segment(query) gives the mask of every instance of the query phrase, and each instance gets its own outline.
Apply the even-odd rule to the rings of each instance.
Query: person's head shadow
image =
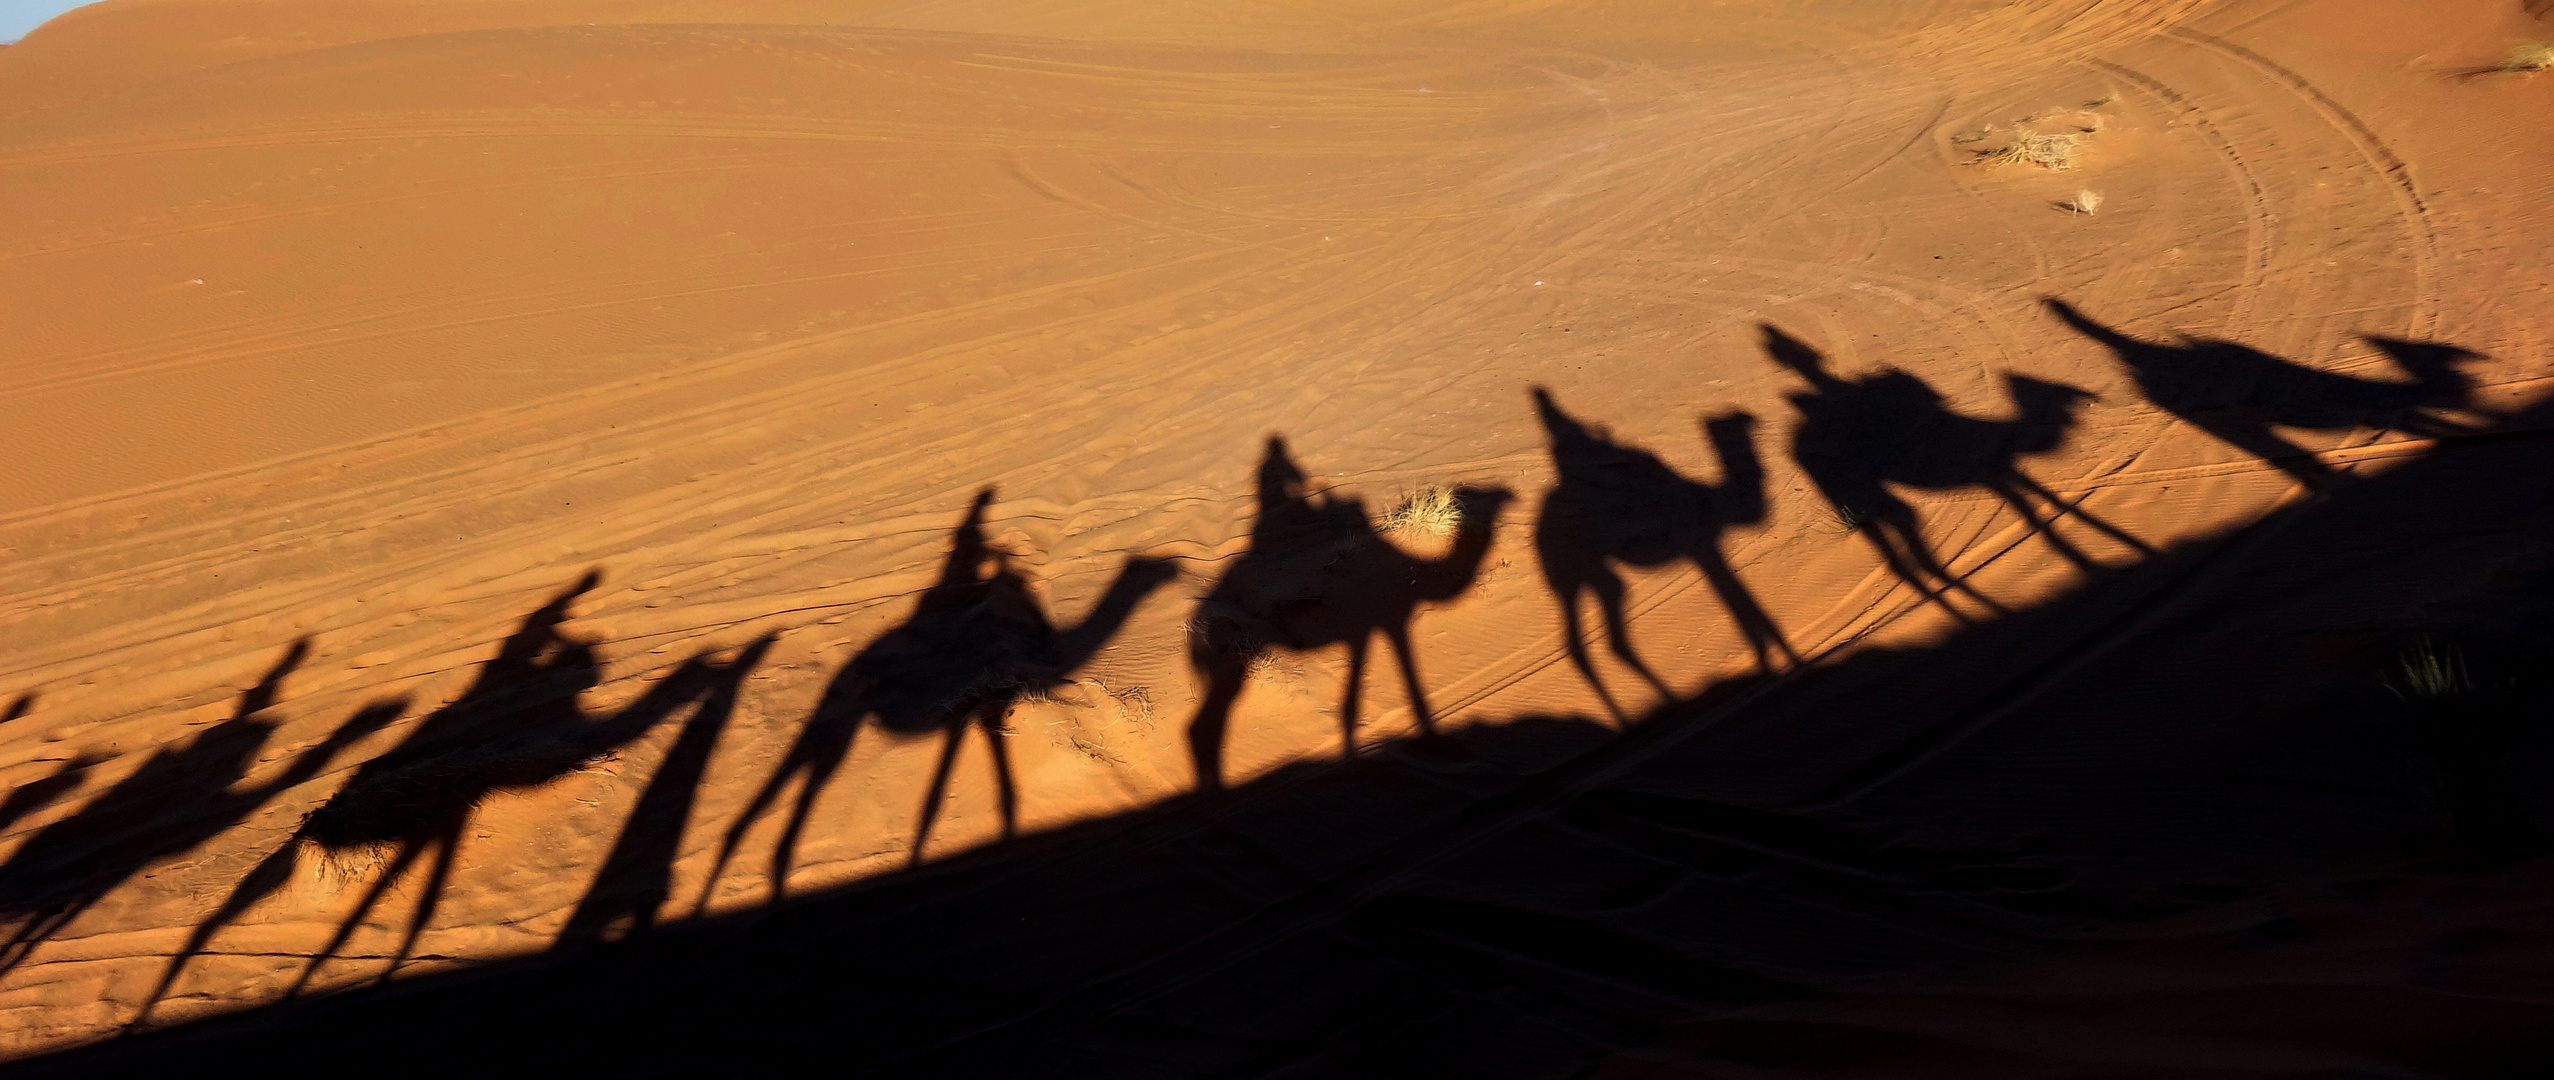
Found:
[[[771,853],[769,892],[775,902],[785,894],[798,845],[814,814],[816,799],[849,756],[862,727],[875,727],[893,742],[940,736],[942,749],[926,791],[908,861],[921,861],[967,732],[981,731],[991,752],[1003,836],[1017,835],[1018,793],[1007,746],[1007,717],[1022,699],[1063,686],[1112,639],[1143,599],[1178,575],[1166,558],[1129,558],[1094,606],[1077,624],[1058,628],[1009,553],[987,541],[984,522],[996,495],[990,486],[979,493],[951,535],[939,578],[919,596],[910,617],[870,642],[837,673],[779,763],[728,828],[698,904],[705,909],[725,868],[749,831],[795,785],[795,797]]]
[[[2023,459],[2060,450],[2091,393],[2080,388],[2007,372],[2004,385],[2014,412],[2009,419],[1989,419],[1952,410],[1942,395],[1914,374],[1890,368],[1850,379],[1830,373],[1819,351],[1771,324],[1760,324],[1764,347],[1776,364],[1797,374],[1811,385],[1787,398],[1801,416],[1793,436],[1793,458],[1832,505],[1839,528],[1863,535],[1895,575],[1959,620],[1973,618],[1950,600],[1954,594],[1999,615],[2005,606],[1972,588],[1925,539],[1921,514],[1897,489],[1945,492],[1975,488],[1993,493],[2060,554],[2089,573],[2100,564],[2056,528],[2059,519],[2071,516],[2141,557],[2154,549],[2082,505],[2046,487],[2021,468]]]
[[[1263,447],[1249,547],[1233,560],[1199,602],[1188,626],[1190,665],[1204,685],[1199,707],[1186,729],[1199,791],[1220,789],[1226,727],[1251,673],[1272,650],[1305,651],[1336,645],[1345,647],[1350,665],[1338,710],[1345,753],[1356,753],[1363,679],[1372,639],[1380,635],[1394,650],[1410,708],[1423,736],[1416,746],[1444,748],[1410,642],[1410,625],[1419,605],[1449,600],[1470,590],[1481,574],[1499,516],[1514,494],[1501,486],[1430,488],[1427,513],[1404,514],[1400,528],[1443,547],[1434,557],[1415,555],[1383,536],[1359,499],[1309,493],[1310,480],[1282,437],[1271,435]]]
[[[2273,429],[2284,428],[2335,431],[2383,428],[2432,438],[2467,433],[2472,430],[2437,414],[2470,406],[2475,385],[2462,366],[2480,355],[2454,346],[2370,336],[2364,339],[2409,375],[2409,381],[2372,380],[2305,367],[2232,341],[2194,337],[2175,344],[2138,340],[2094,319],[2062,300],[2044,297],[2044,304],[2068,326],[2109,348],[2152,404],[2278,469],[2311,490],[2326,490],[2342,476],[2314,452]]]
[[[1574,664],[1618,719],[1629,715],[1597,673],[1581,621],[1582,603],[1593,598],[1610,650],[1665,702],[1678,696],[1635,650],[1625,609],[1627,586],[1617,566],[1652,568],[1689,562],[1710,584],[1765,672],[1800,659],[1771,615],[1746,586],[1722,549],[1728,530],[1761,522],[1766,513],[1762,466],[1755,449],[1755,417],[1742,411],[1703,418],[1702,432],[1718,458],[1722,479],[1714,485],[1689,479],[1649,452],[1616,442],[1606,431],[1568,414],[1546,388],[1535,387],[1531,395],[1548,438],[1557,481],[1544,495],[1534,528],[1538,562],[1561,613],[1563,644]]]

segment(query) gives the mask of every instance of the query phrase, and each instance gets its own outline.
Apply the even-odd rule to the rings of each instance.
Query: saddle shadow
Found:
[[[1362,684],[1372,638],[1381,634],[1394,650],[1412,709],[1424,737],[1435,733],[1435,721],[1409,639],[1411,622],[1419,604],[1453,599],[1471,589],[1487,556],[1498,514],[1513,495],[1503,488],[1460,488],[1447,493],[1454,512],[1448,551],[1431,560],[1413,556],[1379,534],[1359,501],[1307,493],[1308,477],[1292,459],[1282,438],[1271,436],[1257,474],[1257,511],[1248,546],[1200,600],[1190,624],[1189,661],[1207,687],[1187,732],[1199,791],[1222,788],[1222,752],[1229,719],[1254,667],[1272,648],[1302,653],[1336,644],[1346,646],[1350,665],[1339,711],[1344,754],[1355,755]]]
[[[1594,670],[1581,622],[1581,597],[1593,594],[1611,651],[1646,681],[1662,702],[1678,697],[1634,650],[1624,608],[1626,587],[1616,565],[1652,568],[1688,561],[1704,576],[1746,640],[1761,671],[1776,671],[1776,657],[1795,665],[1801,661],[1778,625],[1739,577],[1721,548],[1724,535],[1733,527],[1762,523],[1766,516],[1762,466],[1754,446],[1755,417],[1740,411],[1707,418],[1702,427],[1719,460],[1723,479],[1716,485],[1689,480],[1649,452],[1613,441],[1604,430],[1578,420],[1559,407],[1547,390],[1537,387],[1532,394],[1549,439],[1557,480],[1545,495],[1535,524],[1535,547],[1545,580],[1561,609],[1565,645],[1573,662],[1618,719],[1628,715]]]
[[[0,912],[18,922],[0,953],[0,972],[15,967],[39,944],[122,884],[164,860],[181,856],[242,822],[281,793],[318,775],[343,749],[384,726],[398,714],[366,709],[316,745],[297,753],[270,780],[242,787],[279,723],[261,715],[280,698],[285,680],[309,655],[308,639],[295,642],[241,699],[233,715],[180,744],[155,751],[140,766],[71,815],[35,831],[0,868]],[[81,784],[80,770],[105,758],[83,753],[50,776],[14,791],[0,814],[14,820]]]
[[[1760,324],[1766,350],[1776,363],[1807,380],[1810,389],[1787,396],[1802,418],[1793,435],[1793,457],[1848,527],[1865,537],[1895,575],[1963,623],[1973,619],[1948,599],[1954,592],[1998,615],[2006,607],[1974,590],[1951,571],[1922,535],[1922,516],[1893,487],[1943,492],[1982,487],[2010,507],[2059,554],[2089,574],[2100,565],[2055,528],[2060,519],[2071,515],[2143,557],[2155,550],[2125,530],[2060,497],[2020,469],[2021,459],[2059,450],[2090,392],[2007,372],[2005,380],[2016,415],[2006,420],[1983,419],[1949,409],[1941,395],[1917,376],[1893,368],[1852,379],[1828,372],[1823,354],[1770,324]]]
[[[2158,407],[2282,471],[2310,490],[2328,490],[2341,476],[2315,454],[2273,431],[2277,426],[2330,432],[2380,428],[2435,438],[2472,433],[2473,429],[2439,418],[2430,411],[2462,408],[2470,402],[2475,382],[2459,367],[2481,355],[2455,346],[2372,336],[2362,339],[2389,356],[2411,382],[2372,380],[2311,369],[2230,341],[2189,337],[2180,345],[2146,342],[2120,333],[2056,298],[2043,298],[2050,310],[2074,329],[2109,348],[2129,372],[2142,393]]]
[[[796,783],[796,796],[770,862],[771,899],[782,899],[796,848],[822,791],[849,754],[864,724],[899,742],[940,734],[944,746],[925,795],[909,861],[919,864],[967,731],[981,730],[992,753],[1004,838],[1017,835],[1017,793],[1005,743],[1006,718],[1019,699],[1063,685],[1110,640],[1142,599],[1177,575],[1167,559],[1130,558],[1091,613],[1071,628],[1057,629],[1005,553],[986,544],[983,519],[996,494],[986,487],[956,529],[939,580],[921,595],[910,618],[866,646],[837,675],[782,760],[727,832],[700,899],[702,907],[748,831]]]

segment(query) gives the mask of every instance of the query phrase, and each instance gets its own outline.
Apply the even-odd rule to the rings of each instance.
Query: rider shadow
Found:
[[[743,680],[755,669],[775,639],[767,634],[747,646],[736,658],[721,665],[706,656],[694,657],[658,684],[648,697],[660,702],[700,701],[634,805],[615,844],[603,860],[596,877],[556,940],[556,948],[571,948],[614,940],[654,927],[670,896],[672,869],[713,750],[733,716]]]
[[[1004,839],[1017,832],[1017,795],[1006,746],[1008,713],[1022,698],[1062,686],[1115,634],[1143,598],[1177,575],[1169,560],[1131,558],[1090,613],[1076,626],[1058,630],[1005,552],[987,545],[983,525],[994,491],[981,492],[956,530],[939,580],[921,595],[910,618],[872,642],[839,672],[780,763],[727,832],[700,899],[703,908],[747,831],[796,782],[796,798],[770,860],[770,893],[775,902],[784,895],[795,852],[821,791],[846,759],[865,721],[896,742],[940,735],[944,745],[923,802],[909,859],[919,865],[967,731],[981,730],[993,756]]]
[[[1824,355],[1771,325],[1761,325],[1766,349],[1775,361],[1808,381],[1811,389],[1787,397],[1802,416],[1793,438],[1793,457],[1835,508],[1840,521],[1867,539],[1893,573],[1960,621],[1973,621],[1947,598],[1954,591],[2000,616],[2007,610],[1954,575],[1922,535],[1922,521],[1914,506],[1892,490],[1893,485],[1931,491],[1985,488],[2013,509],[2062,556],[2089,574],[2101,566],[2056,529],[2057,520],[2070,514],[2109,538],[2147,557],[2155,550],[2117,526],[2065,500],[2021,470],[2020,459],[2058,450],[2090,392],[2007,372],[2007,390],[2015,406],[2014,419],[1987,420],[1950,410],[1938,392],[1914,375],[1893,369],[1848,379],[1826,371]]]
[[[1292,461],[1282,438],[1270,437],[1258,472],[1257,509],[1249,544],[1198,604],[1189,626],[1189,660],[1206,687],[1187,733],[1200,792],[1222,788],[1222,749],[1231,713],[1254,670],[1271,650],[1303,651],[1346,645],[1350,664],[1339,710],[1344,754],[1354,755],[1363,679],[1371,640],[1379,633],[1393,647],[1424,745],[1435,746],[1435,721],[1410,642],[1410,624],[1420,604],[1450,600],[1469,590],[1479,576],[1500,510],[1513,494],[1501,488],[1460,488],[1448,493],[1454,512],[1448,549],[1435,559],[1413,556],[1378,533],[1361,503],[1353,499],[1311,496],[1306,474]]]
[[[1651,454],[1619,443],[1562,410],[1547,391],[1538,387],[1532,393],[1550,440],[1557,481],[1544,498],[1535,527],[1535,546],[1546,582],[1561,607],[1565,643],[1572,660],[1618,719],[1627,715],[1595,672],[1581,625],[1581,595],[1594,594],[1611,651],[1645,680],[1662,701],[1677,697],[1633,649],[1624,606],[1626,588],[1615,564],[1652,568],[1679,562],[1691,562],[1713,589],[1753,651],[1760,671],[1776,671],[1776,655],[1795,666],[1801,661],[1776,623],[1730,565],[1721,545],[1729,528],[1760,523],[1766,518],[1762,467],[1754,446],[1755,417],[1740,411],[1706,419],[1703,431],[1719,458],[1723,480],[1715,485],[1691,481]]]
[[[2282,471],[2311,491],[2329,490],[2342,477],[2313,453],[2274,432],[2274,426],[2330,431],[2383,428],[2432,438],[2471,433],[2472,429],[2432,415],[2431,410],[2456,409],[2469,404],[2475,382],[2458,367],[2480,355],[2454,346],[2372,337],[2364,339],[2388,355],[2412,380],[2408,382],[2369,380],[2307,368],[2233,342],[2193,337],[2176,346],[2129,338],[2055,298],[2045,298],[2050,309],[2073,328],[2108,347],[2129,370],[2142,393],[2157,406]]]
[[[298,994],[417,862],[433,856],[401,941],[380,978],[385,981],[397,972],[430,922],[454,865],[460,841],[481,802],[498,792],[543,787],[641,737],[682,703],[690,688],[660,685],[618,715],[593,719],[580,706],[578,696],[600,681],[591,645],[561,631],[572,602],[600,582],[599,572],[590,572],[526,618],[458,699],[418,721],[396,747],[362,764],[336,793],[308,815],[285,844],[254,868],[173,959],[150,1001],[156,1002],[220,929],[287,884],[308,848],[326,858],[389,851],[385,866],[326,944],[311,957],[287,993]]]
[[[257,684],[243,694],[234,715],[176,746],[155,751],[143,764],[71,815],[35,831],[0,868],[0,912],[19,921],[9,940],[0,950],[0,971],[16,966],[39,944],[120,885],[163,860],[183,855],[240,823],[275,797],[315,776],[351,744],[384,727],[404,712],[405,701],[367,707],[319,743],[293,756],[283,769],[265,782],[242,787],[279,724],[263,714],[280,696],[285,678],[309,655],[307,639],[295,642]],[[0,814],[19,816],[79,785],[81,769],[105,759],[83,753],[54,774],[14,792]]]

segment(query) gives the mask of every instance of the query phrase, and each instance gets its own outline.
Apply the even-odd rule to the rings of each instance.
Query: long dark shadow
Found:
[[[1005,553],[987,545],[983,523],[996,493],[982,490],[954,531],[939,579],[918,598],[912,616],[868,645],[838,673],[780,762],[726,833],[698,904],[703,908],[748,831],[795,784],[796,796],[770,858],[770,896],[775,903],[785,895],[797,848],[823,789],[848,756],[863,725],[873,725],[893,741],[941,736],[943,748],[925,794],[908,861],[919,864],[966,734],[980,730],[992,753],[1004,838],[1017,835],[1018,797],[1006,747],[1007,716],[1021,697],[1061,686],[1112,637],[1142,599],[1177,575],[1167,560],[1131,558],[1091,612],[1077,625],[1059,631]]]
[[[1346,647],[1350,664],[1339,710],[1344,754],[1356,754],[1360,701],[1370,643],[1381,635],[1394,651],[1411,708],[1423,734],[1434,733],[1435,720],[1410,642],[1410,625],[1420,604],[1453,599],[1471,589],[1487,556],[1500,512],[1513,495],[1503,488],[1459,488],[1450,493],[1456,516],[1449,549],[1433,559],[1413,556],[1378,533],[1361,502],[1312,493],[1282,439],[1271,436],[1257,473],[1257,505],[1249,544],[1199,601],[1190,623],[1189,659],[1206,688],[1186,731],[1199,791],[1212,791],[1224,785],[1222,754],[1231,714],[1259,660],[1273,650],[1304,652],[1336,645]]]
[[[595,944],[654,927],[670,898],[672,870],[713,750],[734,714],[742,682],[760,662],[775,638],[767,634],[748,645],[734,658],[722,663],[705,656],[690,659],[630,707],[634,713],[665,715],[696,699],[699,703],[641,793],[588,890],[558,936],[555,947],[566,948]]]
[[[320,743],[296,755],[279,773],[262,783],[241,787],[278,724],[263,713],[281,697],[285,680],[310,654],[307,639],[291,645],[256,685],[244,693],[233,715],[178,745],[161,749],[78,811],[35,832],[0,868],[0,911],[18,922],[0,953],[0,971],[21,963],[32,949],[120,885],[162,861],[182,855],[240,823],[279,794],[317,775],[337,754],[387,721],[361,714]],[[84,754],[50,776],[13,793],[0,813],[14,817],[31,811],[81,783],[80,769],[102,759]]]
[[[379,978],[386,980],[402,966],[435,913],[471,819],[480,803],[497,792],[542,787],[646,734],[671,707],[654,700],[615,716],[588,717],[578,698],[600,680],[591,644],[563,632],[571,603],[600,583],[600,571],[591,571],[526,617],[458,698],[415,723],[397,746],[359,766],[337,792],[308,815],[284,845],[253,869],[214,912],[196,927],[185,947],[173,958],[150,1002],[158,1001],[221,929],[284,886],[307,854],[329,859],[357,852],[387,852],[376,877],[328,940],[303,967],[287,992],[298,994],[349,939],[370,913],[421,861],[427,866],[400,942]],[[366,711],[386,721],[398,711],[384,707]]]
[[[1730,528],[1761,523],[1766,515],[1762,465],[1754,448],[1754,416],[1741,412],[1705,418],[1702,431],[1719,458],[1723,478],[1717,485],[1691,481],[1648,452],[1622,444],[1564,411],[1547,390],[1537,387],[1532,394],[1549,439],[1557,480],[1545,495],[1535,525],[1535,547],[1545,580],[1561,610],[1564,645],[1577,668],[1618,718],[1628,715],[1595,671],[1581,621],[1583,598],[1593,597],[1611,651],[1645,680],[1660,701],[1677,696],[1634,649],[1624,606],[1626,587],[1616,565],[1652,568],[1689,561],[1709,583],[1766,673],[1800,660],[1775,621],[1731,567],[1721,545]]]
[[[2021,459],[2059,449],[2089,393],[2077,388],[2008,373],[2005,380],[2017,414],[2009,420],[1986,420],[1949,409],[1940,394],[1914,375],[1891,368],[1852,379],[1828,372],[1824,355],[1774,326],[1761,325],[1765,348],[1776,363],[1808,381],[1810,390],[1789,396],[1802,417],[1793,437],[1793,457],[1835,509],[1840,520],[1868,539],[1893,574],[1964,622],[1971,616],[1949,601],[1953,592],[1999,615],[2006,609],[1953,574],[1924,537],[1922,516],[1892,486],[1934,491],[1982,488],[1998,496],[2063,557],[2089,573],[2098,564],[2055,528],[2058,519],[2070,515],[2144,556],[2154,549],[2119,527],[2061,498],[2020,469]]]
[[[2480,355],[2454,346],[2381,337],[2366,338],[2409,376],[2406,382],[2372,380],[2311,369],[2231,341],[2192,337],[2177,345],[2144,341],[2116,331],[2059,299],[2043,298],[2049,309],[2072,328],[2110,349],[2151,403],[2282,471],[2310,490],[2326,490],[2340,477],[2312,452],[2276,432],[2277,427],[2330,431],[2386,429],[2433,437],[2469,433],[2471,429],[2434,415],[2438,411],[2468,406],[2475,384],[2460,367]]]

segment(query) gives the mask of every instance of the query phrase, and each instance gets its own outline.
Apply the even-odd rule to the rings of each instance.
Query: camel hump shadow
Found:
[[[2008,371],[2003,378],[2013,414],[1998,420],[1957,411],[1921,377],[1893,368],[1849,379],[1827,370],[1824,354],[1771,324],[1760,324],[1764,349],[1777,365],[1806,380],[1808,388],[1786,396],[1801,417],[1793,433],[1793,458],[1834,508],[1841,523],[1867,540],[1893,574],[1963,623],[1972,618],[1949,599],[1955,593],[1995,614],[2006,610],[1953,573],[1924,536],[1922,515],[1896,488],[1941,492],[1983,488],[2001,500],[2060,555],[2089,574],[2101,565],[2056,528],[2059,518],[2072,517],[2141,556],[2154,553],[2142,540],[2050,489],[2021,468],[2024,459],[2061,450],[2093,392]]]
[[[982,731],[992,755],[1004,837],[1018,833],[1018,792],[1006,745],[1008,715],[1019,700],[1063,686],[1104,648],[1144,599],[1178,575],[1168,559],[1130,556],[1083,620],[1059,628],[1008,553],[988,543],[984,522],[997,494],[990,486],[980,491],[954,530],[937,580],[917,597],[911,616],[870,642],[838,671],[780,761],[728,828],[698,904],[702,911],[748,830],[795,784],[796,796],[771,854],[769,886],[773,902],[783,898],[798,844],[813,815],[815,800],[847,759],[863,726],[873,726],[894,742],[940,735],[943,749],[926,792],[908,860],[920,863],[967,731]]]
[[[1615,441],[1606,429],[1571,416],[1545,387],[1530,392],[1549,441],[1556,479],[1543,498],[1535,526],[1535,547],[1545,580],[1561,611],[1563,645],[1575,666],[1617,718],[1629,715],[1596,671],[1581,620],[1582,604],[1593,598],[1611,653],[1644,679],[1663,701],[1677,695],[1634,648],[1626,607],[1627,585],[1617,566],[1651,568],[1690,562],[1711,586],[1765,672],[1801,660],[1784,633],[1730,564],[1722,546],[1730,529],[1762,523],[1767,513],[1763,466],[1755,446],[1756,417],[1741,411],[1704,417],[1700,430],[1718,461],[1722,480],[1710,485],[1686,477],[1650,452]]]
[[[1199,790],[1221,788],[1224,741],[1231,714],[1254,670],[1271,651],[1305,652],[1337,645],[1347,649],[1349,668],[1339,710],[1344,753],[1356,754],[1362,687],[1372,640],[1379,635],[1393,648],[1414,718],[1431,749],[1453,750],[1436,735],[1436,721],[1410,641],[1410,627],[1420,606],[1459,598],[1477,582],[1503,508],[1515,496],[1504,487],[1467,485],[1435,490],[1447,514],[1407,526],[1445,544],[1436,556],[1413,555],[1378,529],[1361,500],[1312,491],[1310,477],[1295,461],[1283,437],[1268,437],[1256,475],[1256,503],[1248,545],[1198,600],[1189,624],[1188,658],[1204,689],[1187,729]]]
[[[2405,380],[2370,379],[2307,367],[2232,341],[2191,337],[2178,344],[2140,340],[2099,322],[2063,300],[2044,297],[2043,302],[2062,322],[2111,350],[2148,402],[2278,469],[2312,491],[2326,489],[2342,477],[2313,452],[2272,429],[2285,427],[2321,431],[2390,430],[2434,438],[2468,434],[2476,430],[2437,415],[2471,407],[2477,384],[2465,367],[2483,356],[2456,346],[2376,336],[2362,338],[2408,376]]]

